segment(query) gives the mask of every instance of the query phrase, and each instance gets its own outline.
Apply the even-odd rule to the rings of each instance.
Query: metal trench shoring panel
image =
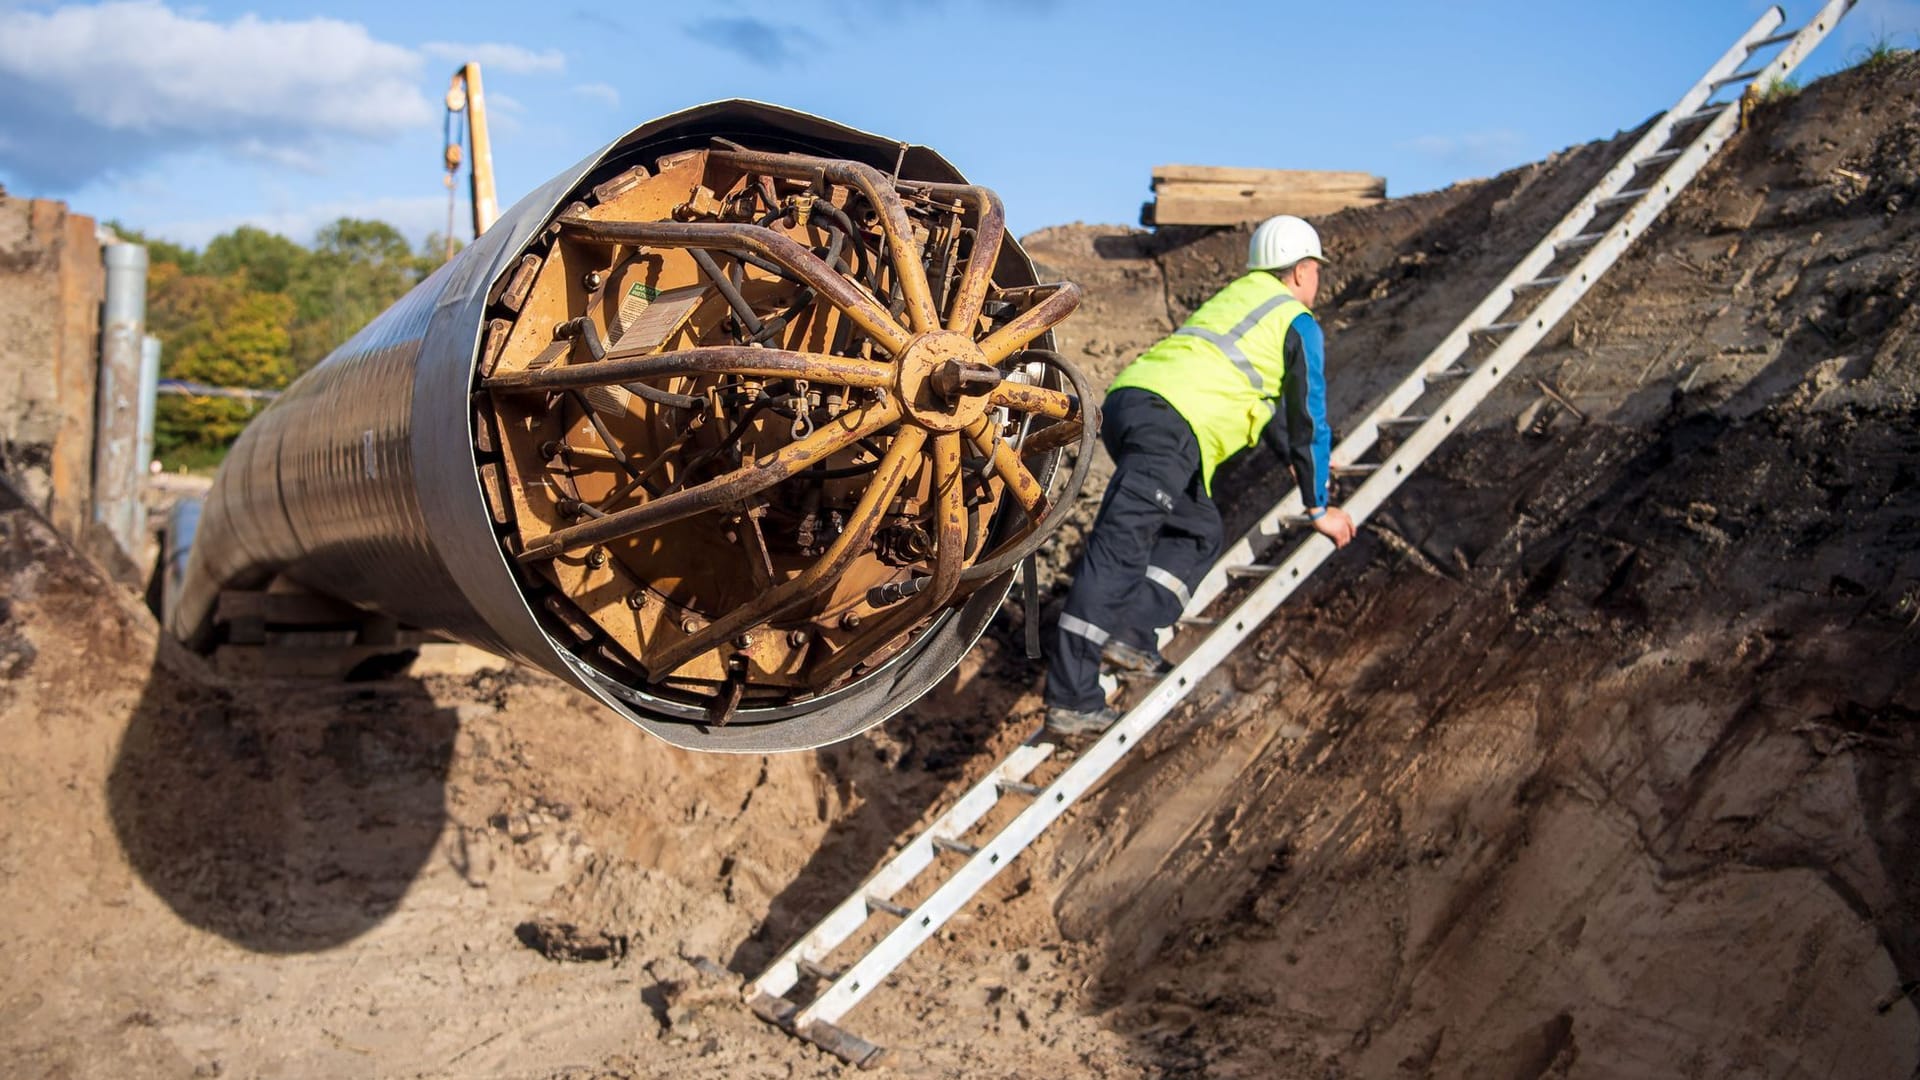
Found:
[[[1007,594],[1013,573],[989,558],[1040,526],[1033,504],[997,466],[1020,459],[994,453],[975,428],[931,432],[924,484],[946,462],[971,461],[969,504],[986,504],[978,486],[991,482],[997,501],[978,512],[991,519],[968,537],[971,565],[994,572],[951,589],[949,605],[925,617],[913,638],[894,637],[869,665],[855,667],[853,654],[835,658],[831,676],[782,700],[748,697],[723,710],[693,694],[663,691],[635,654],[625,666],[606,662],[607,635],[597,655],[581,645],[581,612],[555,617],[551,586],[533,563],[509,555],[527,542],[499,519],[499,491],[490,498],[480,475],[490,449],[476,450],[476,406],[501,398],[484,390],[480,367],[502,294],[532,251],[576,251],[558,220],[597,202],[588,193],[679,155],[734,153],[772,171],[775,157],[797,153],[842,162],[849,172],[821,192],[851,190],[852,173],[908,184],[922,223],[928,201],[948,200],[969,238],[992,243],[991,283],[954,271],[944,292],[1001,308],[978,324],[983,349],[991,343],[1045,351],[1052,344],[1047,326],[1071,308],[1077,289],[1038,290],[1031,262],[977,198],[963,208],[964,177],[936,153],[764,103],[725,101],[689,109],[639,127],[522,198],[490,230],[291,387],[241,435],[210,495],[169,629],[198,648],[217,644],[216,607],[221,590],[261,587],[276,577],[550,671],[582,688],[624,717],[675,745],[700,750],[751,753],[808,748],[847,738],[896,714],[952,670]],[[1063,377],[1043,385],[997,391],[998,417],[1040,400],[1069,401]],[[909,301],[899,324],[916,328],[925,302],[897,272],[870,278]],[[1043,496],[1057,457],[1058,438],[1027,460]],[[765,270],[732,260],[727,271],[749,291],[771,287]],[[935,565],[931,555],[922,567],[894,566],[911,608],[914,580]],[[807,180],[782,179],[787,202],[808,192]],[[878,240],[881,221],[871,228],[882,250],[907,249],[892,233]],[[1012,370],[1025,356],[1010,349],[992,362]],[[720,403],[739,380],[728,375],[709,399]],[[928,495],[928,506],[954,505],[952,494]],[[1093,415],[1054,425],[1091,428]]]

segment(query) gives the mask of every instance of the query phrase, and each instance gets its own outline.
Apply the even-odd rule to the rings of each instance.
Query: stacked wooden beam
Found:
[[[1151,176],[1155,200],[1142,206],[1142,225],[1230,225],[1259,220],[1279,213],[1309,217],[1327,214],[1350,207],[1374,205],[1386,199],[1386,179],[1362,172],[1282,170],[1176,165],[1156,166]]]

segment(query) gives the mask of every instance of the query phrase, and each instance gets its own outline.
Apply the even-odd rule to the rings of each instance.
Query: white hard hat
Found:
[[[1251,234],[1247,269],[1252,270],[1284,269],[1309,258],[1326,263],[1317,231],[1308,223],[1297,216],[1281,215],[1266,219]]]

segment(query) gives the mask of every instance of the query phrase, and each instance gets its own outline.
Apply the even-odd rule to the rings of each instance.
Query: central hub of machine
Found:
[[[962,430],[977,421],[988,409],[987,393],[1001,381],[1001,373],[992,365],[972,338],[960,332],[935,330],[916,337],[900,357],[896,387],[903,406],[913,422],[930,431],[945,432]]]

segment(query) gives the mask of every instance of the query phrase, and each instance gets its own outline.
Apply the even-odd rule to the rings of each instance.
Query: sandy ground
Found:
[[[1916,392],[1920,385],[1920,62],[1836,77],[1763,111],[1738,142],[1423,475],[1106,784],[847,1020],[906,1076],[1914,1076],[1920,1057],[1920,800],[1920,548]],[[1039,668],[1021,658],[1011,612],[949,683],[878,732],[817,753],[746,759],[685,754],[648,739],[547,678],[441,653],[398,680],[341,684],[224,681],[159,637],[147,613],[12,502],[0,506],[0,808],[10,825],[0,843],[0,1064],[18,1076],[830,1076],[844,1067],[747,1014],[738,986],[1036,723]],[[1352,416],[1410,366],[1606,166],[1617,139],[1497,178],[1324,221],[1338,269],[1321,313],[1330,331],[1335,417]],[[1089,287],[1064,346],[1110,373],[1234,272],[1243,236],[1069,226],[1029,238],[1037,258]],[[1277,493],[1270,461],[1247,460],[1224,477],[1243,521]]]

